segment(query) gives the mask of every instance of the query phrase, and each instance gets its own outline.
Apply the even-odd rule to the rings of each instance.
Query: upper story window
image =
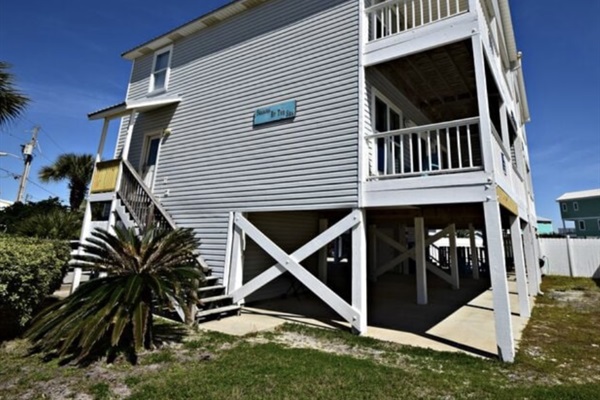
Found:
[[[566,203],[562,203],[561,206],[563,212],[567,212],[568,211],[568,207]]]
[[[584,220],[579,220],[578,223],[578,227],[580,231],[585,231],[586,229],[586,225]]]
[[[575,211],[579,211],[578,202],[573,202],[573,210]]]
[[[167,90],[170,71],[170,67],[172,51],[172,46],[167,47],[167,48],[157,51],[154,56],[149,92],[151,93],[156,92],[162,92]]]

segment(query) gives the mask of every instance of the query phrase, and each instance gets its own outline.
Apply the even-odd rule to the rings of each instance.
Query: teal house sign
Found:
[[[260,125],[287,119],[293,119],[296,115],[296,101],[294,100],[284,102],[268,106],[262,107],[256,110],[254,116],[254,125]]]

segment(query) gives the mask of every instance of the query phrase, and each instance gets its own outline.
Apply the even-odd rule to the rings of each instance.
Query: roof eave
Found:
[[[128,60],[133,60],[141,56],[153,53],[158,50],[173,43],[178,40],[195,33],[201,30],[212,26],[249,9],[261,5],[270,0],[234,0],[202,16],[183,24],[180,26],[150,40],[123,53],[121,56]]]

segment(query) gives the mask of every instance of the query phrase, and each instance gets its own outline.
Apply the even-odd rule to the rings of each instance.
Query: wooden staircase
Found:
[[[117,194],[117,203],[116,207],[117,220],[127,228],[135,228],[137,233],[153,225],[159,229],[172,230],[178,229],[176,224],[162,205],[145,184],[128,161],[122,160],[122,177]],[[198,266],[205,274],[204,285],[198,289],[198,310],[196,314],[196,322],[204,322],[211,319],[229,316],[240,311],[240,306],[232,303],[232,298],[225,293],[226,287],[220,284],[218,276],[212,275],[212,271],[199,253],[195,253]],[[163,310],[163,315],[170,317],[178,315],[180,319],[184,320],[183,312],[180,307],[175,313],[171,310]]]

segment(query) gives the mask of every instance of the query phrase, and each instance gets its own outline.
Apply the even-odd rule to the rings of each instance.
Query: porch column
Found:
[[[422,305],[426,305],[428,301],[426,267],[425,238],[425,234],[424,217],[418,217],[414,219],[415,229],[415,249],[416,271],[417,304]]]
[[[479,264],[478,249],[476,244],[476,240],[475,231],[473,224],[469,224],[469,236],[470,242],[471,260],[471,264],[472,268],[473,278],[477,280],[479,279]]]
[[[494,170],[493,163],[491,118],[490,120],[488,93],[487,88],[485,68],[485,60],[483,52],[481,33],[478,33],[472,36],[473,54],[476,80],[478,104],[480,120],[480,135],[484,169],[486,173],[493,174]]]
[[[352,307],[358,311],[358,316],[352,323],[352,327],[355,332],[359,334],[364,334],[367,330],[367,264],[366,251],[367,243],[364,223],[366,219],[364,210],[359,210],[357,217],[360,221],[352,229]]]
[[[407,248],[407,242],[406,225],[402,224],[399,227],[398,242],[405,248]],[[408,260],[405,260],[400,263],[401,272],[405,275],[409,275],[409,264]],[[399,254],[400,256],[400,251]]]
[[[228,294],[230,294],[243,286],[243,260],[244,240],[243,236],[244,234],[242,230],[237,224],[237,217],[241,214],[237,213],[234,213],[233,230],[233,235],[231,255],[231,261],[230,276],[228,282]],[[238,304],[244,303],[242,299]]]
[[[326,245],[319,250],[318,257],[318,276],[322,283],[327,284],[328,262],[327,260],[328,256],[328,246]],[[328,226],[328,219],[319,219],[319,232],[322,233],[327,230]]]
[[[535,229],[532,221],[529,226],[531,233],[531,237],[534,253],[534,265],[536,273],[536,281],[537,293],[542,294],[541,288],[542,278],[542,271],[539,267],[539,261],[541,257],[541,250],[539,240],[537,236],[536,227]],[[535,221],[535,218],[530,220]]]
[[[126,138],[123,146],[121,158],[124,160],[127,160],[132,138],[135,123],[136,113],[134,109],[130,114]]]
[[[519,300],[519,309],[521,317],[530,318],[530,309],[529,296],[527,286],[527,278],[525,270],[525,264],[523,250],[523,243],[521,233],[521,224],[519,216],[511,216],[510,219],[511,229],[510,233],[511,235],[511,239],[515,270],[516,274]]]
[[[369,249],[368,278],[370,282],[377,282],[377,264],[378,260],[377,255],[377,235],[376,237],[377,225],[369,225],[368,229],[369,241],[368,245]]]
[[[104,118],[103,126],[100,140],[98,148],[96,155],[95,162],[97,163],[101,161],[106,139],[110,120],[108,118]]]
[[[526,263],[527,272],[528,276],[529,292],[530,295],[535,296],[539,293],[538,278],[538,273],[539,267],[535,253],[533,236],[531,226],[528,222],[524,230],[524,247]]]
[[[487,250],[487,257],[492,287],[494,313],[496,338],[498,353],[501,360],[507,362],[513,362],[515,354],[514,338],[512,331],[512,326],[507,277],[505,266],[505,253],[504,248],[499,204],[497,198],[493,198],[483,204],[486,228]]]
[[[450,254],[450,262],[451,270],[452,286],[455,290],[459,289],[460,285],[460,279],[458,265],[458,259],[456,231],[456,225],[452,224],[449,236]]]

